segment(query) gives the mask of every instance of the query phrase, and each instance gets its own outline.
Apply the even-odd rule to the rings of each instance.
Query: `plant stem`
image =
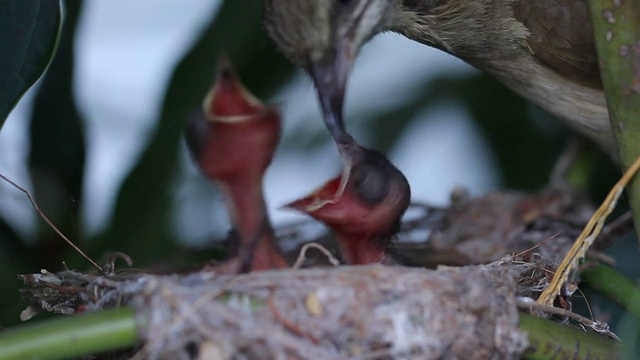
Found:
[[[581,278],[593,288],[607,297],[620,305],[631,314],[640,320],[640,289],[635,282],[610,268],[599,264],[595,264],[584,269],[580,274]]]
[[[130,308],[124,307],[120,308],[50,320],[36,324],[28,324],[0,333],[0,360],[45,359],[62,359],[101,352],[109,350],[116,350],[132,346],[137,342],[137,329],[134,310]]]
[[[520,328],[527,333],[530,343],[530,349],[523,355],[523,359],[535,360],[550,359],[607,359],[611,360],[627,358],[627,350],[623,343],[606,337],[590,333],[558,323],[524,313],[520,313]]]
[[[589,5],[594,28],[595,41],[599,60],[602,79],[609,111],[611,124],[616,140],[621,165],[625,171],[640,154],[640,2],[633,0],[589,0]],[[640,242],[640,177],[636,177],[631,183],[628,189],[629,199],[639,240]]]

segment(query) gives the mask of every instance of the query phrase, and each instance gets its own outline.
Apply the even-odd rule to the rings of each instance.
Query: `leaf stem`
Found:
[[[83,314],[50,320],[35,324],[28,324],[0,333],[0,360],[45,359],[61,359],[113,350],[121,349],[132,346],[137,342],[137,328],[134,310],[126,307],[91,313]]]

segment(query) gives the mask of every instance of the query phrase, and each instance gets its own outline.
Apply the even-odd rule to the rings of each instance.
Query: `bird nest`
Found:
[[[27,290],[33,302],[61,312],[92,311],[124,305],[135,307],[138,316],[141,344],[135,356],[139,358],[164,359],[218,359],[237,358],[266,359],[294,359],[298,358],[333,359],[411,358],[416,359],[457,358],[517,358],[527,347],[527,337],[519,330],[516,300],[518,276],[531,276],[534,264],[506,260],[482,266],[445,267],[435,270],[394,266],[348,266],[261,272],[232,276],[203,271],[182,276],[135,275],[91,276],[71,271],[23,275],[23,280],[34,288]]]
[[[235,275],[225,275],[205,270],[183,275],[159,275],[122,271],[108,275],[94,275],[72,271],[19,275],[28,287],[21,291],[32,305],[22,314],[25,319],[42,310],[67,314],[126,306],[134,308],[137,314],[140,343],[127,357],[158,359],[382,359],[386,358],[437,359],[460,359],[519,358],[527,349],[528,339],[518,327],[518,307],[529,307],[548,284],[560,258],[572,244],[571,238],[577,228],[566,217],[561,221],[554,221],[556,212],[575,215],[572,221],[582,222],[583,205],[569,204],[543,193],[534,196],[515,193],[501,193],[455,204],[445,210],[416,205],[413,210],[423,213],[407,218],[396,250],[417,254],[416,246],[423,246],[427,253],[448,253],[467,261],[480,238],[493,252],[479,253],[474,260],[488,264],[456,267],[440,266],[434,270],[417,267],[370,265],[366,266],[324,266],[302,269],[294,268]],[[506,217],[488,233],[480,228],[460,233],[462,224],[469,224],[469,216],[477,218],[477,213],[491,214],[489,203],[497,198]],[[571,309],[570,290],[564,289],[558,303],[567,310]],[[412,243],[410,237],[429,228],[428,242]],[[304,232],[289,228],[287,237]],[[571,282],[566,286],[573,289],[576,285]],[[566,234],[553,237],[547,234]]]

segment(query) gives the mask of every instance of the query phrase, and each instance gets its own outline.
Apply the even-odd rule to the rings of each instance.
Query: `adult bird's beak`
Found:
[[[335,51],[318,61],[311,64],[309,72],[317,91],[325,123],[331,135],[336,143],[341,154],[343,154],[347,145],[353,141],[351,137],[346,131],[343,119],[343,107],[347,81],[353,62],[353,56],[349,42],[345,40],[337,45]]]
[[[276,243],[268,217],[262,189],[262,181],[264,174],[272,159],[279,139],[281,127],[279,114],[276,110],[265,106],[244,88],[225,59],[220,59],[214,84],[204,101],[202,111],[192,116],[185,131],[190,151],[202,172],[222,190],[233,227],[235,235],[230,241],[237,243],[230,245],[232,255],[240,257],[233,262],[234,266],[222,267],[228,272],[238,272],[262,270],[288,267]]]
[[[410,187],[404,175],[381,154],[376,151],[365,149],[353,143],[345,148],[346,165],[343,174],[330,180],[312,193],[285,206],[305,213],[327,225],[335,234],[343,258],[347,264],[396,263],[387,250],[393,235],[399,230],[400,219],[409,205],[410,197]]]

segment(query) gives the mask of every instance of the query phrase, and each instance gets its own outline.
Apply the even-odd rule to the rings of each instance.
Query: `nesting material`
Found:
[[[125,305],[135,307],[141,320],[139,330],[142,341],[135,353],[138,359],[499,359],[519,358],[527,346],[526,336],[518,329],[516,302],[531,304],[547,286],[562,256],[570,246],[585,208],[581,202],[565,201],[563,197],[544,192],[539,195],[512,194],[506,197],[493,195],[457,203],[449,209],[430,210],[399,235],[399,240],[407,240],[414,231],[428,230],[429,238],[416,243],[398,244],[396,250],[419,266],[429,266],[453,258],[459,263],[498,261],[485,265],[454,267],[440,267],[436,270],[390,266],[350,266],[258,272],[242,275],[222,275],[210,272],[166,276],[127,272],[109,276],[99,276],[69,271],[21,275],[27,286],[22,292],[32,305],[23,314],[26,319],[40,310],[68,314],[86,310],[93,311]],[[558,302],[567,313],[571,308],[572,287],[563,290]],[[289,236],[299,244],[314,240],[295,227]],[[304,265],[323,263],[313,255],[323,254],[313,250]],[[484,253],[474,245],[481,241],[492,251]],[[293,247],[289,253],[293,260],[301,255]],[[483,226],[498,223],[504,227]],[[280,240],[289,238],[280,234]]]
[[[374,359],[385,358],[408,359],[504,359],[519,358],[527,346],[526,336],[518,329],[518,315],[515,301],[514,268],[512,263],[504,262],[487,265],[433,270],[384,266],[360,266],[260,272],[236,276],[224,276],[203,272],[182,276],[142,275],[127,279],[83,278],[89,282],[74,281],[84,289],[79,297],[90,312],[119,304],[134,306],[140,318],[142,346],[135,356],[146,359],[244,359]],[[67,271],[66,282],[75,275]]]
[[[300,270],[287,273],[276,271],[230,277],[204,273],[187,276],[146,276],[133,284],[122,284],[122,295],[131,294],[130,302],[149,321],[143,336],[146,344],[139,354],[150,358],[190,359],[197,347],[202,358],[209,358],[202,351],[213,352],[227,358],[243,355],[253,359],[294,358],[331,359],[342,358],[377,358],[385,356],[428,359],[447,358],[517,358],[526,348],[525,336],[517,329],[518,318],[514,297],[514,288],[504,269],[499,267],[470,267],[459,269],[449,268],[438,271],[394,267],[370,266]]]
[[[430,210],[414,221],[398,236],[400,240],[412,239],[412,233],[428,230],[429,237],[416,243],[396,244],[395,249],[415,266],[432,266],[438,263],[496,262],[478,266],[440,267],[436,270],[389,266],[337,267],[258,272],[245,275],[222,275],[211,272],[166,276],[129,272],[108,276],[99,276],[69,271],[21,275],[27,286],[22,292],[32,305],[23,314],[25,319],[40,311],[72,314],[81,311],[95,311],[125,305],[135,307],[141,320],[139,329],[142,342],[136,352],[138,359],[386,359],[500,359],[519,358],[527,346],[526,336],[517,328],[516,296],[524,304],[533,303],[547,286],[562,256],[570,246],[585,208],[581,202],[565,201],[563,197],[544,192],[539,195],[512,194],[506,197],[493,195],[457,203],[449,209]],[[296,245],[314,240],[297,226],[288,230],[292,235],[278,235],[281,241],[295,240]],[[327,263],[320,251],[310,251],[300,265]],[[561,308],[569,312],[574,283],[558,297]],[[301,255],[292,245],[288,255],[294,260]],[[484,253],[474,245],[481,242],[492,251]],[[483,225],[504,224],[499,228]]]

